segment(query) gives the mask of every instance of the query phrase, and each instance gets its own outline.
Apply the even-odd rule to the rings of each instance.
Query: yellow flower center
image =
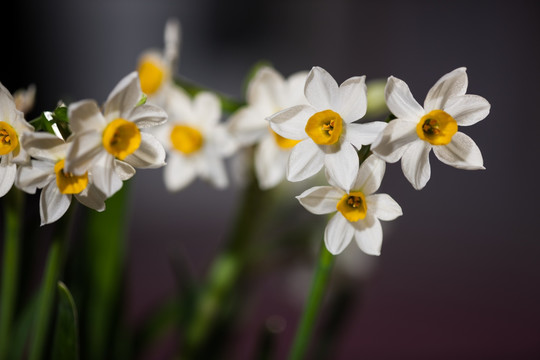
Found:
[[[11,152],[16,149],[19,145],[18,137],[16,132],[14,128],[9,124],[0,120],[0,155],[5,155]]]
[[[458,129],[458,125],[454,118],[444,111],[442,110],[434,110],[423,116],[417,125],[416,130],[419,138],[428,142],[433,145],[445,145],[449,143]]]
[[[275,132],[273,130],[269,128],[270,133],[271,132],[274,137],[274,139],[279,147],[283,149],[289,149],[293,147],[301,141],[302,140],[294,140],[283,137]]]
[[[103,132],[102,141],[104,148],[111,154],[121,160],[123,160],[129,155],[136,151],[139,147],[141,142],[141,136],[140,131],[134,123],[121,118],[117,118],[109,123]]]
[[[172,130],[170,136],[173,147],[184,154],[187,155],[191,154],[197,151],[202,147],[204,139],[200,131],[192,127],[183,125],[176,125]]]
[[[155,93],[160,87],[162,83],[165,76],[165,72],[163,66],[159,64],[153,59],[146,58],[148,59],[144,59],[139,63],[138,70],[140,81],[142,91],[146,94],[151,95]]]
[[[56,175],[56,182],[59,189],[62,194],[77,194],[84,190],[88,184],[88,173],[79,176],[64,172],[64,160],[60,160],[55,164],[54,171]]]
[[[330,145],[336,143],[339,139],[341,135],[343,126],[343,121],[339,114],[331,110],[324,110],[316,113],[308,119],[305,130],[308,135],[316,144],[323,145]]]
[[[338,203],[336,207],[348,221],[355,222],[362,219],[366,217],[367,210],[367,206],[364,194],[358,191],[359,192],[353,192],[344,195]]]

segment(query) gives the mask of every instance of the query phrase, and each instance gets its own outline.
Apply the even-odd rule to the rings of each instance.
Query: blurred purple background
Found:
[[[468,67],[469,91],[491,101],[491,114],[477,125],[463,129],[481,148],[487,170],[472,172],[453,169],[431,157],[432,177],[424,191],[415,191],[403,176],[399,164],[389,165],[382,189],[402,205],[405,215],[386,227],[383,250],[347,318],[334,359],[540,359],[540,240],[538,234],[539,177],[536,170],[540,153],[538,110],[540,75],[540,5],[534,1],[375,1],[215,1],[66,1],[36,3],[15,2],[13,12],[3,11],[0,80],[11,92],[34,82],[37,86],[36,112],[55,108],[56,102],[93,98],[102,102],[120,79],[134,69],[138,55],[146,49],[163,47],[163,27],[168,17],[178,17],[183,29],[179,73],[200,84],[240,97],[243,78],[254,63],[265,58],[285,75],[317,65],[325,68],[340,82],[354,75],[367,75],[368,80],[393,75],[406,81],[419,103],[438,77],[460,66]],[[128,310],[135,325],[143,314],[174,292],[174,277],[169,262],[170,254],[183,253],[189,260],[196,275],[200,277],[219,249],[234,217],[239,189],[235,187],[220,192],[199,181],[178,194],[168,194],[164,188],[161,170],[138,171],[132,190],[127,289],[129,296]],[[281,354],[289,347],[302,304],[288,290],[288,279],[295,276],[287,269],[275,268],[263,278],[252,279],[253,295],[232,346],[235,359],[250,359],[257,339],[254,333],[271,316],[282,316],[287,325],[277,340]],[[167,356],[174,343],[147,356],[158,359]],[[213,205],[210,213],[206,199],[211,196]],[[348,250],[361,257],[354,244]],[[313,215],[313,221],[324,221]]]

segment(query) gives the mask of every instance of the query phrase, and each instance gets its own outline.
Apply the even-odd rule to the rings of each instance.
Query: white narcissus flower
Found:
[[[236,144],[226,129],[224,125],[219,123],[221,115],[221,104],[219,99],[215,94],[208,92],[201,92],[192,99],[181,88],[174,88],[169,92],[165,108],[169,116],[169,121],[165,124],[151,130],[167,150],[167,164],[164,170],[164,179],[166,187],[169,191],[177,191],[187,186],[198,176],[208,181],[218,188],[225,188],[228,184],[228,180],[223,159],[231,155],[236,149]]]
[[[20,137],[27,132],[33,132],[34,128],[29,124],[25,120],[22,112],[17,109],[13,98],[9,91],[0,83],[0,197],[4,196],[12,187],[16,176],[17,164],[23,164],[29,161],[29,156],[20,142]]]
[[[345,81],[339,86],[329,73],[319,67],[314,67],[308,75],[305,85],[305,95],[310,105],[298,105],[284,110],[268,118],[271,128],[277,133],[285,138],[300,141],[292,150],[288,160],[287,177],[288,181],[301,181],[315,174],[324,166],[330,177],[342,188],[347,190],[358,173],[359,162],[357,152],[361,146],[371,144],[387,124],[383,122],[373,122],[362,124],[354,124],[353,122],[363,117],[367,110],[365,76],[353,77]]]
[[[349,244],[354,237],[361,250],[370,255],[379,255],[383,239],[382,228],[379,220],[390,221],[402,215],[401,207],[387,194],[373,194],[378,190],[385,172],[385,162],[377,157],[372,155],[362,164],[356,177],[347,190],[332,182],[331,178],[327,179],[332,186],[318,186],[307,190],[297,198],[306,209],[315,214],[327,214],[337,212],[329,221],[325,230],[324,239],[328,251],[335,255],[340,254]]]
[[[66,155],[65,172],[83,176],[90,168],[94,168],[94,183],[108,198],[122,187],[122,180],[131,176],[136,171],[132,168],[156,168],[165,165],[165,152],[162,146],[151,134],[139,131],[140,129],[159,125],[165,122],[168,115],[159,107],[149,104],[138,105],[142,95],[137,73],[133,72],[121,80],[111,93],[104,105],[103,114],[94,100],[83,100],[69,105],[68,112],[72,134],[69,139],[71,144]]]
[[[177,19],[169,19],[165,25],[164,38],[165,46],[164,50],[158,50],[152,49],[144,51],[140,56],[138,60],[137,70],[139,74],[142,90],[148,97],[151,102],[161,106],[166,99],[166,93],[174,86],[173,81],[174,72],[177,65],[179,54],[181,31],[180,24]]]
[[[428,93],[424,102],[424,107],[420,106],[413,97],[406,83],[394,77],[389,77],[385,91],[386,101],[389,109],[397,118],[391,121],[381,135],[372,145],[372,151],[387,162],[393,163],[401,159],[403,173],[416,190],[422,189],[430,178],[431,173],[429,161],[429,154],[432,149],[437,158],[444,163],[457,168],[470,170],[483,169],[483,160],[480,150],[470,137],[458,131],[458,126],[467,126],[475,124],[486,117],[490,110],[490,104],[481,96],[466,94],[468,82],[466,68],[461,67],[441,77]]]
[[[79,176],[65,172],[65,157],[69,144],[52,134],[43,132],[38,133],[27,133],[22,136],[22,144],[27,148],[29,153],[33,158],[27,166],[20,166],[18,170],[15,185],[27,193],[34,194],[38,188],[42,190],[40,197],[40,207],[41,225],[52,223],[62,217],[69,207],[73,196],[82,204],[98,211],[104,211],[106,196],[94,186],[92,169]]]
[[[299,141],[287,139],[279,135],[270,128],[267,117],[286,108],[300,104],[307,104],[303,91],[307,72],[298,72],[286,79],[273,68],[265,66],[260,68],[249,83],[246,96],[247,106],[240,109],[232,115],[228,122],[229,130],[242,147],[257,144],[255,151],[255,172],[261,189],[268,189],[277,185],[284,179],[287,164],[287,160],[291,150]]]

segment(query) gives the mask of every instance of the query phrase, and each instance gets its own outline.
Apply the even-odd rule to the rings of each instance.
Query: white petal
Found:
[[[156,168],[164,166],[166,153],[162,145],[155,137],[148,133],[141,132],[141,142],[139,148],[133,153],[124,159],[125,162],[136,168]]]
[[[304,89],[306,80],[308,75],[308,71],[302,71],[293,74],[287,78],[285,86],[286,88],[285,92],[287,95],[282,97],[282,101],[285,101],[280,105],[284,108],[291,106],[299,105],[304,104],[309,104],[304,94]]]
[[[310,139],[307,139],[297,144],[292,150],[288,160],[286,176],[289,181],[295,182],[304,180],[314,175],[323,167],[325,155],[323,151]]]
[[[164,33],[164,42],[165,44],[164,55],[171,68],[175,68],[176,63],[179,56],[181,33],[181,29],[180,22],[176,19],[168,19],[165,26]]]
[[[11,119],[15,117],[16,107],[14,100],[10,92],[0,83],[0,111],[3,119]],[[6,120],[1,120],[4,121]]]
[[[387,105],[389,109],[396,117],[401,119],[416,118],[420,119],[425,113],[423,109],[414,98],[409,88],[405,82],[397,78],[390,76],[388,79],[385,90],[385,96]]]
[[[114,159],[113,165],[114,169],[115,172],[122,181],[125,181],[131,178],[136,172],[136,171],[132,166],[125,162],[117,159]]]
[[[105,210],[105,201],[107,197],[96,187],[92,184],[90,184],[80,193],[74,195],[77,200],[84,205],[90,208],[100,212]]]
[[[312,106],[319,111],[331,109],[335,99],[337,98],[338,92],[338,85],[332,76],[325,70],[319,67],[313,67],[307,77],[304,92],[307,99]]]
[[[51,182],[43,188],[40,197],[40,204],[41,226],[55,222],[63,216],[69,207],[71,200],[71,195],[62,194],[58,188],[56,182]]]
[[[335,101],[335,108],[345,122],[349,123],[357,120],[361,118],[365,115],[367,108],[367,88],[365,82],[365,76],[359,76],[350,78],[341,84],[338,90],[338,96]]]
[[[102,138],[101,133],[91,129],[81,133],[74,134],[68,139],[70,143],[65,159],[65,171],[71,173],[78,175],[82,175],[95,163],[104,155],[108,154],[102,144]]]
[[[349,192],[358,173],[359,165],[359,158],[356,149],[349,143],[342,143],[339,151],[326,153],[324,159],[324,164],[328,175],[338,187],[347,192]]]
[[[255,166],[255,171],[260,188],[264,190],[269,189],[279,184],[285,177],[286,170],[289,153],[288,151],[284,151],[279,148],[272,136],[266,136],[256,148],[254,156]]]
[[[188,119],[192,119],[194,117],[192,107],[192,102],[190,97],[185,90],[177,86],[173,86],[166,94],[165,109],[169,115],[169,122],[186,122]]]
[[[128,117],[128,120],[136,124],[138,128],[146,128],[155,126],[163,124],[167,121],[167,113],[162,109],[160,107],[149,104],[144,104],[133,108],[133,109]]]
[[[114,169],[114,157],[109,155],[105,156],[93,166],[91,170],[92,174],[92,180],[94,185],[108,198],[118,191],[123,185],[122,181]]]
[[[447,101],[453,97],[464,95],[468,85],[468,81],[466,72],[466,68],[462,67],[442,76],[430,90],[427,95],[424,103],[424,107],[427,113],[433,110],[445,108]]]
[[[31,156],[37,159],[43,160],[47,160],[55,162],[61,160],[66,156],[68,145],[64,140],[52,134],[45,132],[28,132],[22,135],[21,142]]]
[[[220,124],[213,127],[211,133],[208,134],[209,145],[216,154],[220,157],[226,157],[230,156],[237,150],[238,146],[237,142],[232,135],[224,125]]]
[[[296,197],[299,200],[300,204],[310,212],[318,215],[331,213],[337,210],[336,205],[346,193],[332,186],[316,186],[305,191],[300,195]]]
[[[380,255],[382,244],[382,227],[379,220],[373,216],[368,215],[366,218],[355,223],[354,224],[356,230],[354,235],[357,243],[360,249],[367,254],[376,256]]]
[[[403,155],[408,145],[415,141],[419,140],[416,130],[416,124],[412,122],[403,120],[396,119],[389,122],[388,124],[381,134],[373,143],[371,147],[372,151],[387,162],[392,163],[397,162]]]
[[[387,194],[373,194],[366,197],[367,208],[370,213],[380,220],[389,221],[393,220],[402,215],[403,215],[402,209],[396,201]]]
[[[77,102],[70,104],[68,108],[69,125],[72,132],[75,133],[80,133],[92,129],[98,132],[103,131],[107,124],[97,104],[94,100],[82,100]]]
[[[213,152],[209,149],[205,149],[203,156],[204,156],[204,161],[198,163],[201,178],[209,182],[214,186],[219,189],[223,189],[227,187],[229,183],[224,164],[223,160]]]
[[[221,115],[221,103],[218,97],[214,93],[208,92],[201,92],[196,95],[193,101],[193,110],[195,115],[199,121],[199,126],[206,129],[210,129],[218,123],[220,119]]]
[[[195,179],[196,175],[196,170],[194,166],[186,159],[182,156],[178,154],[170,154],[167,160],[167,164],[164,170],[164,179],[167,190],[173,192],[178,191],[184,188],[188,185]]]
[[[270,67],[264,66],[259,69],[249,84],[246,95],[247,103],[251,105],[260,104],[267,108],[274,108],[283,103],[282,98],[284,95],[284,79],[276,70]],[[269,113],[264,116],[270,115]]]
[[[403,172],[406,177],[416,190],[422,189],[427,183],[430,178],[430,174],[429,153],[432,147],[427,141],[419,140],[414,142],[408,147],[403,155],[401,164]]]
[[[235,112],[228,120],[227,125],[229,131],[237,140],[242,146],[246,146],[251,145],[257,142],[270,132],[268,128],[269,124],[265,119],[265,115],[260,114],[254,107],[244,107]]]
[[[454,97],[449,100],[443,110],[450,114],[455,119],[459,126],[467,126],[472,125],[484,119],[490,113],[490,105],[488,101],[481,96],[473,95],[464,95],[462,96]]]
[[[379,121],[369,122],[370,123],[358,124],[355,123],[351,124],[347,124],[346,129],[345,137],[345,141],[352,143],[357,149],[361,149],[362,145],[367,145],[372,144],[387,126],[388,124],[385,122]]]
[[[4,196],[12,187],[15,180],[17,167],[15,164],[11,164],[7,162],[7,155],[5,155],[0,157],[1,158],[0,167],[0,197]]]
[[[354,227],[344,218],[340,212],[337,212],[329,221],[326,227],[324,237],[325,243],[328,251],[334,255],[340,254],[350,243],[354,235],[355,231]]]
[[[106,118],[109,122],[116,118],[126,118],[127,116],[138,103],[142,96],[139,78],[137,72],[132,72],[122,79],[111,92],[104,106],[104,113]]]
[[[433,149],[435,154],[440,161],[451,166],[461,169],[474,170],[484,169],[483,164],[483,160],[480,149],[470,137],[458,131],[452,138],[451,142],[449,144],[442,146],[434,146]]]
[[[55,180],[54,167],[54,163],[36,160],[31,160],[30,164],[23,166],[19,166],[14,184],[20,189],[28,193],[33,194],[35,193],[37,188],[42,188],[50,182]]]
[[[305,139],[307,136],[305,129],[308,120],[315,112],[313,108],[307,105],[298,105],[281,111],[267,118],[270,123],[270,127],[278,134],[288,139],[299,140]]]
[[[377,191],[381,183],[385,173],[386,163],[375,155],[371,155],[363,162],[359,169],[358,174],[351,188],[352,191],[362,191],[365,195],[369,195]]]

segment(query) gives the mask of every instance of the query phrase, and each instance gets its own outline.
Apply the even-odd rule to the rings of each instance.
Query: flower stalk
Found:
[[[325,294],[326,287],[330,276],[333,263],[335,258],[327,249],[323,241],[321,247],[316,268],[307,302],[300,320],[289,356],[289,360],[299,360],[304,358],[314,329],[314,325]]]

